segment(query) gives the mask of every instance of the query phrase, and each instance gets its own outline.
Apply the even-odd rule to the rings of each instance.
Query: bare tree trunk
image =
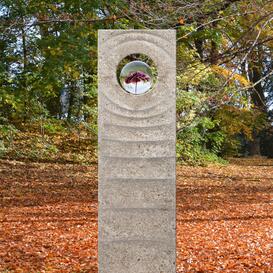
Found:
[[[200,57],[201,62],[203,61],[204,57],[204,50],[203,46],[204,40],[202,39],[196,38],[198,39],[194,39],[196,40],[194,41],[196,49]],[[199,27],[200,25],[197,26],[200,28],[198,28],[197,33],[203,31],[204,28],[203,27]]]
[[[27,90],[26,75],[26,70],[28,62],[27,59],[27,52],[26,35],[24,23],[25,23],[23,16],[22,16],[21,20],[22,20],[21,34],[22,40],[23,61],[23,73],[22,87],[24,95],[23,97],[24,103],[24,118],[23,116],[24,122],[27,120],[29,112],[28,109],[28,99],[29,95]]]
[[[253,83],[258,82],[263,76],[262,71],[263,61],[261,52],[263,50],[259,48],[257,52],[255,52],[253,57],[254,61],[253,62],[249,64],[249,72],[250,79]],[[266,99],[265,100],[264,90],[262,85],[260,81],[254,88],[253,87],[251,94],[251,98],[256,110],[258,110],[262,115],[262,113],[267,114]],[[261,154],[261,150],[260,146],[261,142],[261,138],[260,133],[255,130],[254,129],[253,135],[253,139],[254,140],[249,143],[249,154],[253,156],[255,155],[260,156]]]
[[[252,156],[261,156],[261,152],[260,145],[261,139],[258,133],[256,132],[254,132],[253,135],[253,142],[252,140],[249,144],[249,155]]]
[[[73,115],[73,111],[75,99],[75,85],[73,81],[71,81],[69,85],[69,97],[68,114],[67,119],[70,120],[71,120],[71,119]]]
[[[218,48],[217,43],[213,40],[211,40],[211,44],[210,57],[210,62],[212,65],[216,65],[218,60]],[[217,26],[217,22],[213,22],[212,25],[213,28],[216,28]]]

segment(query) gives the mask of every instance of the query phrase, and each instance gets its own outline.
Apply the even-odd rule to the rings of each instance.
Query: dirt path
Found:
[[[17,162],[0,161],[0,272],[33,272],[37,273],[48,272],[97,272],[97,169],[95,165],[86,167],[69,165],[47,164],[28,164]],[[240,160],[228,166],[220,167],[193,167],[177,166],[177,272],[273,272],[273,160]]]

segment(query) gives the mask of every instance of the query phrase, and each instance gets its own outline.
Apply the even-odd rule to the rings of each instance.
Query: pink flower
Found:
[[[132,73],[125,79],[125,82],[126,84],[135,83],[135,94],[137,94],[137,83],[142,81],[145,82],[149,81],[150,80],[150,76],[147,75],[143,72],[141,71],[137,71]]]
[[[146,82],[150,80],[150,76],[146,75],[145,73],[140,71],[137,71],[132,73],[125,79],[125,83],[128,84],[133,83],[137,83],[142,81]]]

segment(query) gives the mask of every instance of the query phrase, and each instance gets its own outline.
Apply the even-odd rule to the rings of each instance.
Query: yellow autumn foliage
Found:
[[[214,72],[222,76],[227,79],[234,80],[232,81],[237,81],[242,85],[245,87],[250,86],[250,83],[248,79],[247,79],[243,76],[237,73],[233,73],[233,72],[226,68],[215,65],[214,64],[211,68]]]

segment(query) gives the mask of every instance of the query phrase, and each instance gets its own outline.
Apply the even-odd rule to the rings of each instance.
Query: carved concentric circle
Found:
[[[107,59],[100,58],[100,65],[101,91],[105,99],[109,101],[109,110],[118,114],[122,114],[139,113],[139,117],[149,117],[150,115],[159,114],[165,111],[171,106],[168,103],[168,97],[175,96],[175,83],[174,79],[175,75],[174,59],[175,53],[175,47],[169,43],[168,38],[169,33],[166,32],[166,37],[158,36],[155,31],[143,33],[133,33],[124,34],[123,31],[118,31],[114,33],[109,31],[108,39],[101,42],[104,46],[101,50],[106,52],[111,50],[111,55],[107,54]],[[116,75],[116,69],[123,58],[133,53],[141,53],[147,55],[154,61],[157,68],[158,78],[157,82],[155,83],[153,92],[148,92],[141,96],[134,96],[131,94],[124,92],[116,92],[120,87]],[[106,110],[108,107],[106,104]]]
[[[119,63],[117,71],[117,77],[120,85],[123,90],[131,94],[138,95],[142,95],[151,90],[153,87],[157,79],[157,69],[152,59],[145,55],[135,53],[137,54],[128,55]]]

